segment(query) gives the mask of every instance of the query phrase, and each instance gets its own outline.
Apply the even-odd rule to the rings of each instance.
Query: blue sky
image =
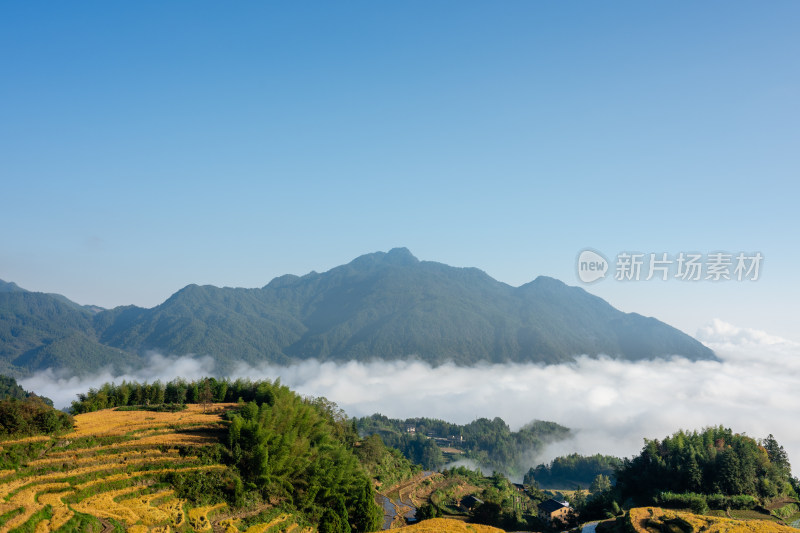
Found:
[[[675,254],[692,251],[762,252],[764,261],[758,282],[618,282],[608,279],[585,288],[620,308],[660,318],[691,334],[714,318],[799,341],[798,210],[800,155],[799,3],[795,2],[609,2],[234,2],[116,2],[4,2],[0,7],[0,227],[0,277],[31,290],[59,292],[83,304],[154,306],[188,283],[257,287],[282,274],[326,270],[362,254],[406,245],[418,258],[480,269],[514,286],[544,273],[576,286],[575,257],[588,246],[612,257],[624,250]]]

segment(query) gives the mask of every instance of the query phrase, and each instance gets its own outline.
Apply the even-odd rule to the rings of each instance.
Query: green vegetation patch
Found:
[[[54,434],[70,430],[74,425],[74,421],[71,416],[55,409],[37,396],[33,395],[21,400],[14,397],[0,400],[0,439],[19,438],[29,436]]]
[[[66,504],[74,504],[99,493],[126,488],[138,483],[158,482],[161,479],[156,475],[159,473],[153,473],[147,476],[143,476],[130,479],[123,479],[111,481],[102,481],[91,485],[80,490],[78,490],[62,499]]]
[[[24,512],[24,507],[20,507],[15,509],[10,510],[0,515],[0,525],[3,525],[10,520],[16,516]]]
[[[798,508],[798,504],[793,502],[785,505],[776,509],[770,511],[773,515],[784,520],[788,519],[792,516],[800,512],[800,509]]]
[[[521,476],[530,465],[526,462],[531,453],[543,450],[546,444],[567,438],[570,434],[569,428],[547,421],[534,421],[513,432],[499,416],[493,419],[480,418],[465,425],[454,424],[442,420],[426,418],[391,419],[379,414],[354,420],[361,436],[379,435],[386,445],[398,449],[413,463],[421,465],[425,470],[438,470],[447,463],[441,447],[462,451],[464,456],[490,469]]]
[[[10,533],[34,533],[37,524],[43,520],[48,520],[53,517],[51,505],[47,505],[30,516],[27,521],[19,526],[11,530]]]
[[[527,485],[536,485],[540,488],[572,488],[578,486],[585,488],[590,486],[597,477],[601,475],[609,478],[614,476],[616,470],[622,466],[622,459],[612,456],[597,454],[590,456],[585,456],[575,453],[555,458],[548,464],[540,464],[526,473],[522,482]]]
[[[421,471],[421,467],[412,463],[397,449],[385,446],[380,436],[375,434],[362,440],[353,450],[370,476],[382,486],[392,486],[409,479]]]
[[[229,469],[214,469],[212,470],[195,470],[164,473],[160,478],[174,489],[177,496],[186,500],[196,506],[210,505],[224,500],[232,507],[239,506],[243,501],[243,484],[239,475]]]
[[[630,498],[637,503],[645,505],[658,500],[659,494],[702,494],[710,507],[721,506],[736,508],[751,508],[756,498],[764,500],[794,493],[791,483],[791,470],[786,453],[771,435],[759,441],[745,435],[733,433],[730,429],[719,426],[693,432],[680,431],[660,441],[646,439],[644,448],[638,456],[626,461],[617,474],[617,485],[623,499]]]
[[[73,511],[74,514],[72,518],[57,531],[60,533],[74,533],[97,532],[101,531],[103,529],[102,524],[99,519],[93,516],[86,514]],[[120,528],[118,531],[123,532],[124,528],[119,524]]]
[[[240,474],[244,490],[257,490],[264,500],[287,501],[322,529],[343,524],[352,524],[357,531],[371,531],[381,526],[382,512],[376,504],[373,485],[354,451],[358,436],[342,411],[334,404],[322,398],[303,398],[278,383],[258,382],[253,384],[253,390],[265,400],[260,403],[256,401],[242,402],[237,413],[230,413],[227,443],[231,461]]]
[[[4,470],[9,469],[19,469],[28,462],[38,457],[53,444],[51,440],[36,441],[8,444],[3,445],[0,449],[0,469]]]

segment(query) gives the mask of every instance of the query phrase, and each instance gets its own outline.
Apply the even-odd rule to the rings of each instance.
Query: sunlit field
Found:
[[[241,520],[223,503],[195,507],[179,496],[163,479],[167,473],[209,472],[226,468],[219,464],[210,464],[192,451],[217,441],[226,424],[221,415],[236,404],[215,404],[204,409],[203,405],[189,405],[187,409],[178,412],[120,411],[109,409],[75,416],[75,430],[59,437],[42,437],[5,441],[0,444],[6,465],[11,465],[17,457],[19,464],[0,471],[0,531],[11,531],[18,528],[28,531],[74,531],[94,523],[97,529],[111,530],[115,528],[141,532],[186,531],[209,531],[220,528],[229,533],[244,531],[248,533],[267,532],[278,526],[281,531],[304,531],[288,514],[270,517],[268,522],[248,525],[240,530]]]

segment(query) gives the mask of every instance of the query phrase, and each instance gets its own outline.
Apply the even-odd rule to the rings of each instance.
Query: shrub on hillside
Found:
[[[23,400],[12,398],[0,401],[0,438],[29,436],[41,434],[48,434],[73,428],[73,421],[72,417],[53,408],[36,396],[31,396]]]

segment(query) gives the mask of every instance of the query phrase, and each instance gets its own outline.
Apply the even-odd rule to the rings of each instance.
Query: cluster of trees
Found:
[[[28,436],[57,432],[69,429],[73,427],[72,417],[53,408],[51,400],[24,390],[12,377],[0,375],[0,438]]]
[[[688,508],[697,513],[705,513],[709,508],[720,509],[754,509],[759,503],[756,498],[750,495],[743,494],[728,496],[720,494],[710,494],[686,493],[677,494],[670,492],[663,492],[658,495],[655,503],[662,507],[683,509]]]
[[[34,393],[24,390],[16,381],[13,377],[2,375],[0,375],[0,399],[13,399],[23,400],[37,395]],[[49,398],[38,396],[44,403],[50,406],[53,406],[53,402]]]
[[[623,461],[612,477],[617,482],[613,485],[600,475],[594,480],[591,495],[579,490],[570,498],[583,520],[598,519],[620,514],[621,502],[634,505],[656,505],[664,507],[689,508],[696,512],[704,512],[710,509],[750,509],[773,498],[785,495],[796,497],[797,481],[791,477],[791,467],[786,452],[773,436],[757,440],[720,426],[691,432],[679,431],[661,441],[645,439],[645,444],[639,455]]]
[[[370,438],[373,436],[378,437],[385,441],[386,445],[397,450],[408,460],[414,464],[419,465],[426,470],[438,470],[446,464],[446,460],[440,448],[435,441],[419,434],[400,433],[391,431],[371,434]]]
[[[543,488],[569,488],[577,486],[585,488],[596,481],[599,476],[604,476],[608,481],[623,464],[622,459],[612,456],[597,454],[590,456],[585,456],[574,453],[569,455],[555,458],[548,464],[540,464],[534,468],[530,468],[523,478],[523,484]],[[589,489],[593,492],[597,491]]]
[[[321,533],[346,533],[378,530],[382,522],[382,512],[375,502],[375,492],[368,470],[386,466],[387,455],[397,459],[380,441],[368,443],[361,454],[365,464],[360,462],[355,450],[359,438],[354,425],[335,404],[323,398],[303,398],[278,382],[204,378],[196,381],[177,379],[168,382],[107,384],[80,395],[72,405],[72,412],[77,414],[111,407],[177,405],[186,403],[239,402],[239,408],[229,413],[230,422],[225,440],[226,453],[215,459],[230,464],[231,474],[209,476],[177,476],[169,481],[194,498],[201,498],[203,493],[218,494],[234,504],[256,501],[269,501],[294,510],[316,525]],[[411,471],[413,467],[406,460],[401,466]],[[204,487],[199,493],[194,486]]]
[[[791,467],[786,452],[773,436],[757,440],[720,426],[692,432],[679,431],[661,441],[647,439],[639,456],[623,460],[610,456],[596,455],[587,457],[576,454],[556,458],[548,465],[540,465],[529,470],[524,479],[528,495],[536,501],[548,494],[542,488],[579,488],[565,497],[579,513],[581,521],[608,518],[621,515],[623,501],[627,505],[656,505],[664,507],[690,508],[696,512],[704,512],[710,509],[754,509],[773,498],[786,495],[797,498],[798,480],[791,477]],[[588,486],[589,492],[580,487]]]
[[[408,460],[398,449],[386,446],[379,435],[375,434],[362,440],[354,450],[357,456],[369,475],[381,486],[391,486],[410,478],[421,470],[421,466]]]
[[[652,501],[662,492],[734,495],[749,495],[762,498],[769,498],[793,492],[791,481],[791,469],[786,452],[771,435],[759,441],[745,435],[733,433],[730,429],[720,426],[692,432],[679,431],[661,441],[657,440],[645,440],[645,446],[637,457],[625,460],[624,464],[617,474],[617,487],[622,498],[631,498],[635,501]]]
[[[471,522],[494,526],[508,531],[519,530],[543,530],[543,525],[536,517],[536,504],[541,502],[542,498],[534,500],[514,487],[505,476],[496,472],[487,478],[478,472],[460,466],[441,471],[445,482],[431,492],[430,501],[417,509],[416,517],[421,520],[447,515],[460,515]],[[480,501],[474,501],[466,514],[462,506],[463,486],[471,486],[475,488],[473,495]]]
[[[434,439],[447,439],[446,444],[464,451],[466,456],[490,470],[518,474],[523,471],[527,457],[543,449],[547,443],[565,438],[569,435],[570,429],[552,422],[535,421],[516,431],[511,431],[508,425],[500,418],[480,418],[463,426],[430,418],[391,419],[379,414],[355,420],[360,435],[379,434],[387,445],[397,448],[410,460],[429,470],[440,469],[446,461]],[[415,428],[414,434],[406,432],[409,427]]]
[[[501,471],[511,475],[521,474],[527,464],[527,458],[542,451],[547,443],[566,438],[571,433],[569,429],[553,422],[534,421],[513,432],[501,418],[497,417],[491,420],[480,418],[464,426],[465,442],[464,447],[470,457],[493,471]]]
[[[470,513],[470,521],[477,523],[494,526],[508,531],[533,529],[541,531],[541,525],[535,515],[535,504],[542,500],[533,501],[520,493],[516,489],[506,477],[496,471],[492,476],[489,476],[483,484],[481,495],[483,502],[475,506]],[[522,503],[527,500],[527,504]]]
[[[192,381],[187,381],[181,378],[174,379],[165,384],[158,380],[152,383],[128,382],[124,381],[120,384],[107,383],[96,389],[91,389],[86,393],[79,394],[77,400],[72,402],[71,413],[77,414],[115,407],[190,403],[199,404],[217,402],[236,402],[240,399],[246,402],[253,401],[260,403],[267,401],[272,393],[272,385],[267,382],[253,382],[243,379],[232,381],[228,379],[216,379],[211,377]]]
[[[246,489],[257,490],[264,499],[283,502],[299,510],[325,533],[346,533],[378,530],[381,526],[382,512],[375,502],[372,482],[353,450],[358,436],[340,409],[323,398],[313,399],[303,398],[279,383],[263,381],[252,384],[252,396],[259,397],[245,403],[243,395],[242,406],[231,418],[227,442],[233,464],[240,474]]]
[[[0,438],[27,436],[52,433],[71,429],[74,423],[71,416],[55,409],[36,396],[31,396],[23,400],[19,400],[15,398],[0,400]]]

